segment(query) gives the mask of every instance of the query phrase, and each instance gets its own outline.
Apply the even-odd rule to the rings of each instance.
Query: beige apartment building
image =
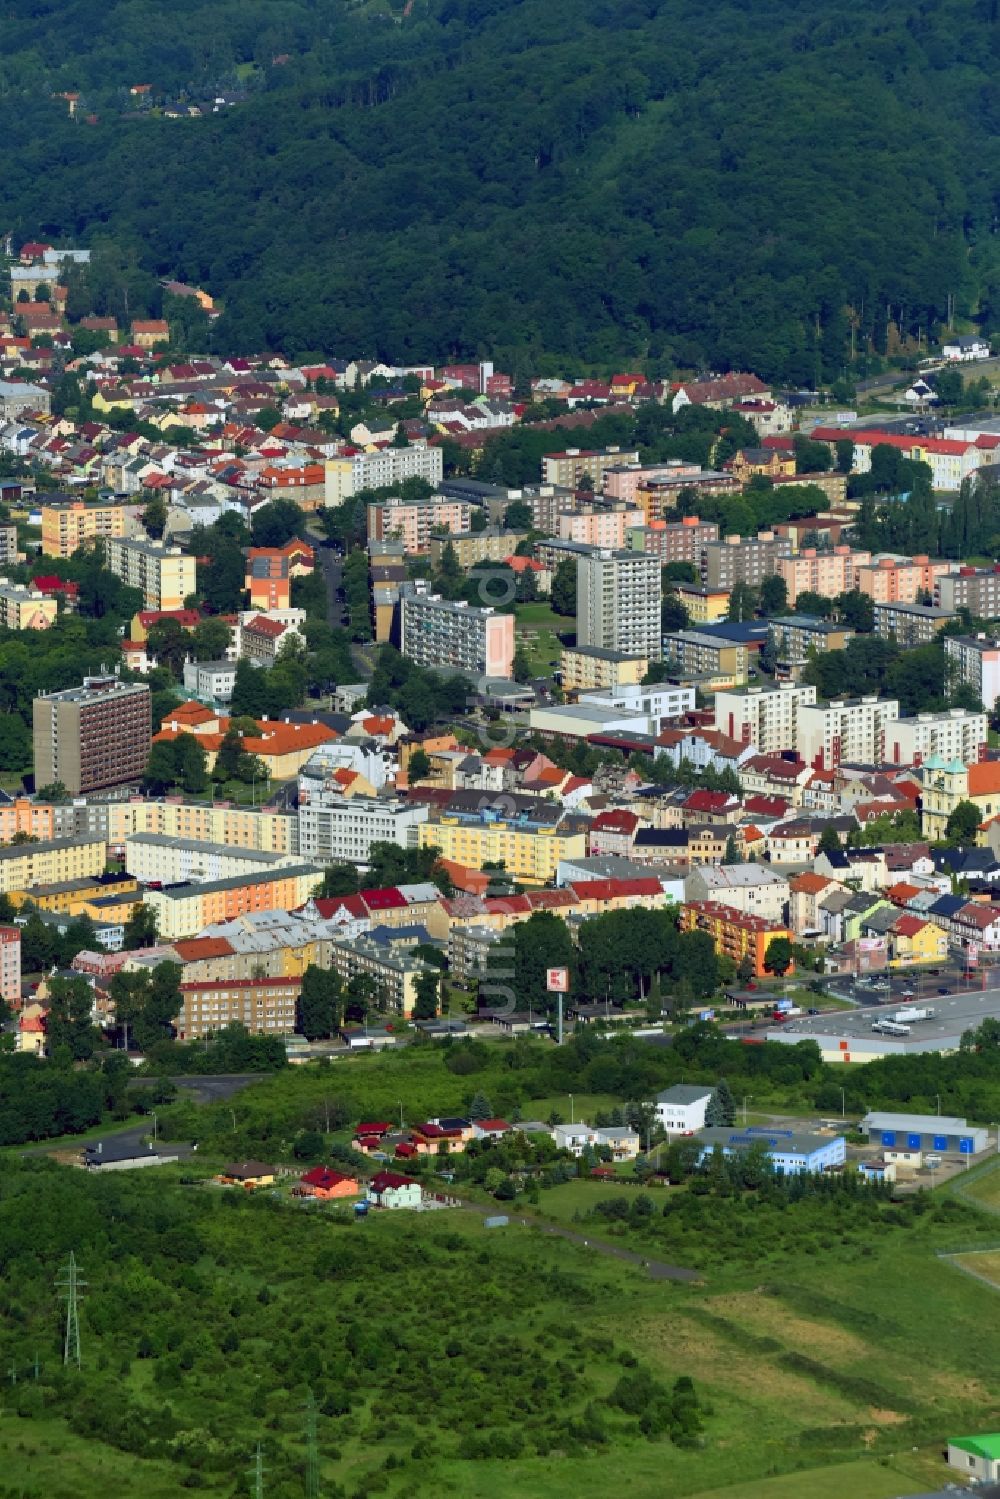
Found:
[[[569,448],[562,452],[545,455],[542,459],[542,484],[578,489],[581,478],[590,477],[594,492],[602,491],[606,470],[639,463],[639,451],[625,451],[615,445],[605,450],[593,450]]]
[[[593,646],[566,647],[561,653],[560,670],[564,693],[571,694],[586,691],[613,689],[625,685],[639,685],[649,669],[649,657],[632,656],[620,651]]]
[[[519,544],[527,540],[529,533],[491,527],[479,532],[467,531],[431,536],[429,540],[429,551],[432,564],[436,568],[440,566],[445,549],[450,545],[453,549],[459,566],[467,570],[479,563],[487,561],[500,563],[515,553]]]
[[[56,617],[58,610],[57,600],[22,585],[0,581],[0,627],[10,630],[47,629]]]
[[[41,505],[42,553],[47,556],[67,558],[73,555],[82,546],[97,539],[107,540],[124,536],[126,528],[126,514],[123,506],[110,504],[92,504],[77,500],[58,500]]]
[[[34,886],[56,884],[96,875],[104,872],[108,847],[102,838],[62,839],[0,848],[0,893],[7,894]]]
[[[746,682],[748,673],[748,652],[745,645],[731,642],[692,630],[674,632],[663,637],[663,659],[674,661],[684,677],[703,677],[710,679],[703,685],[717,689],[722,687],[739,685]]]
[[[560,538],[591,546],[616,549],[624,547],[630,530],[643,522],[643,511],[627,508],[604,509],[586,505],[580,512],[561,515],[558,519],[558,534]]]
[[[932,560],[926,555],[916,555],[911,558],[886,555],[873,557],[867,564],[860,565],[856,571],[856,588],[872,597],[874,603],[917,603],[921,593],[934,594],[937,582],[955,570],[956,564],[943,560]]]
[[[182,552],[179,547],[146,540],[115,538],[106,543],[106,556],[108,569],[125,584],[142,592],[145,610],[174,610],[183,608],[185,599],[196,591],[196,558]]]
[[[297,1004],[301,988],[301,978],[252,977],[243,979],[181,983],[182,1010],[175,1023],[179,1039],[183,1041],[199,1039],[216,1033],[228,1025],[241,1024],[251,1034],[287,1035],[295,1033]]]

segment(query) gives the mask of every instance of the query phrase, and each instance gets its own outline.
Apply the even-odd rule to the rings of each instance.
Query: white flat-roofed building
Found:
[[[939,714],[920,714],[912,718],[899,719],[889,725],[886,738],[887,760],[901,765],[918,764],[931,755],[968,765],[976,763],[983,757],[988,739],[988,720],[986,714],[973,712],[967,709],[951,709]]]
[[[987,712],[993,712],[1000,697],[1000,639],[983,634],[973,636],[952,636],[945,639],[944,645],[946,658],[954,673],[956,683],[961,682],[971,687]]]
[[[715,728],[738,743],[755,745],[761,754],[773,754],[796,747],[799,711],[802,707],[816,704],[817,694],[815,687],[784,683],[773,687],[746,686],[719,690],[714,697]]]

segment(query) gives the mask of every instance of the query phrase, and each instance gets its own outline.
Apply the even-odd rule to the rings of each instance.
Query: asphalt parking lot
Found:
[[[922,978],[920,985],[912,985],[916,997],[907,1000],[902,997],[903,985],[893,984],[891,997],[882,990],[882,1003],[874,1003],[875,991],[870,991],[872,1000],[862,999],[858,1008],[848,1011],[827,1012],[821,1015],[796,1017],[781,1027],[785,1033],[801,1037],[816,1036],[879,1039],[879,1033],[872,1030],[873,1023],[889,1018],[899,1008],[927,1008],[933,1010],[933,1018],[912,1024],[907,1037],[880,1037],[901,1047],[917,1045],[926,1050],[928,1043],[938,1046],[956,1045],[964,1032],[979,1025],[986,1018],[1000,1019],[1000,986],[940,995],[937,988],[948,986],[948,977],[942,974],[939,979]],[[846,991],[857,997],[866,996],[866,989]],[[988,983],[997,986],[997,979],[989,974]]]

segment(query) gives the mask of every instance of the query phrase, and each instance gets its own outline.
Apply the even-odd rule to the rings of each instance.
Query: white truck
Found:
[[[935,1015],[934,1009],[929,1007],[903,1007],[896,1011],[895,1015],[890,1018],[900,1023],[910,1024],[933,1019]]]
[[[873,1023],[871,1028],[873,1032],[896,1037],[903,1037],[910,1034],[910,1026],[887,1018]]]

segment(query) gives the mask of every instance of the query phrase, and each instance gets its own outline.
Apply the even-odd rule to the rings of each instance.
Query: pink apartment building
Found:
[[[871,563],[871,554],[866,551],[853,551],[849,546],[836,546],[831,552],[820,552],[813,548],[805,548],[795,556],[777,559],[776,571],[786,584],[789,607],[794,607],[799,593],[812,592],[831,599],[843,592],[853,590],[857,585],[857,570],[861,565]]]
[[[918,555],[911,558],[884,556],[874,558],[856,569],[856,587],[877,603],[915,603],[920,593],[925,591],[933,595],[937,580],[954,569],[955,564],[944,560],[931,560],[927,555]]]
[[[602,548],[619,549],[625,546],[628,529],[642,524],[644,517],[642,510],[621,508],[613,510],[587,510],[581,513],[569,513],[558,516],[558,534],[561,539]]]
[[[1,926],[0,931],[0,996],[11,1005],[19,1006],[21,999],[21,930],[16,926]]]

